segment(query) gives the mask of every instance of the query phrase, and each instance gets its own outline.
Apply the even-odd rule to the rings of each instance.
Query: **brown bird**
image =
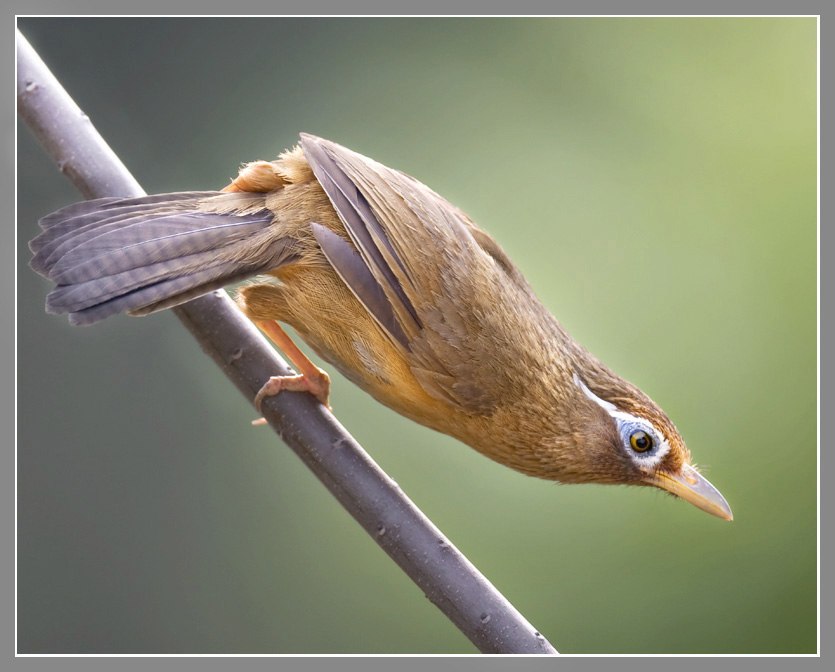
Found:
[[[424,425],[457,438],[488,457],[525,474],[566,483],[650,485],[666,490],[721,518],[732,520],[731,510],[721,494],[690,464],[690,454],[672,422],[645,393],[616,375],[571,338],[540,301],[515,265],[491,236],[476,226],[467,216],[417,180],[326,140],[302,133],[300,146],[272,161],[251,162],[224,191],[174,193],[136,198],[102,198],[68,206],[40,220],[44,232],[32,241],[32,268],[57,284],[47,297],[47,312],[68,313],[72,324],[90,324],[115,313],[142,315],[167,308],[226,285],[261,275],[258,282],[238,289],[237,304],[284,351],[299,371],[299,376],[270,378],[256,399],[285,390],[307,390],[327,406],[329,378],[296,347],[277,322],[289,323],[316,353],[383,404]]]

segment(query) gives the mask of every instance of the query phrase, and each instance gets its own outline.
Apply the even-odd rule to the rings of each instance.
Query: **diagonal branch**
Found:
[[[402,492],[338,422],[334,416],[306,394],[281,394],[264,400],[263,411],[267,421],[359,523],[446,616],[484,653],[556,654],[554,649]],[[18,112],[61,169],[85,197],[137,196],[145,193],[25,39],[17,31],[17,86]],[[222,290],[172,309],[204,349],[251,403],[268,374],[290,374],[289,368]]]

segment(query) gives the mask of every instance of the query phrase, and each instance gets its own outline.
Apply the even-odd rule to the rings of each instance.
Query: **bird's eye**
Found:
[[[649,434],[648,434],[642,430],[636,430],[630,436],[630,444],[633,450],[637,452],[642,453],[652,448],[653,444],[653,441]]]

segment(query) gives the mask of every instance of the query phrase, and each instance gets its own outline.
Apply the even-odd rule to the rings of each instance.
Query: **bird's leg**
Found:
[[[257,325],[290,360],[300,373],[296,375],[286,376],[272,376],[257,393],[254,402],[256,409],[261,413],[261,407],[264,397],[274,395],[283,390],[296,391],[307,391],[314,395],[329,410],[329,392],[330,382],[328,374],[315,365],[296,345],[277,322],[273,320],[255,321]]]

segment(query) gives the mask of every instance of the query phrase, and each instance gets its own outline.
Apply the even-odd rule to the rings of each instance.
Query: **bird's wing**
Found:
[[[532,293],[520,273],[490,236],[475,226],[468,217],[417,180],[321,138],[303,134],[301,143],[305,156],[343,223],[354,246],[320,225],[313,228],[327,259],[410,363],[413,373],[429,394],[472,413],[490,414],[506,390],[507,365],[512,363],[514,327],[525,320],[524,310]]]

